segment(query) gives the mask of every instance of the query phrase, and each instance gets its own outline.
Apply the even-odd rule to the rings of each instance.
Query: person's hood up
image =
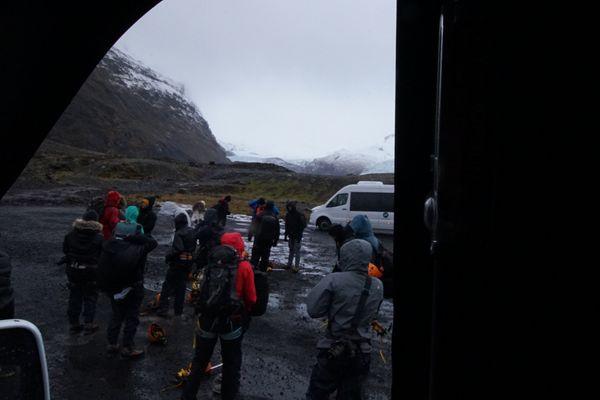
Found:
[[[187,214],[183,213],[179,213],[174,219],[175,229],[178,230],[183,228],[189,226],[188,222],[188,218]]]
[[[86,232],[94,233],[95,232],[101,232],[103,227],[104,226],[100,223],[96,221],[92,220],[86,220],[78,218],[73,223],[73,228],[79,231]]]
[[[122,197],[119,192],[115,191],[109,191],[107,195],[105,203],[105,207],[118,207],[121,199]]]
[[[156,199],[156,197],[154,196],[149,196],[144,198],[148,201],[148,204],[147,209],[150,210],[152,209],[155,203]]]
[[[137,219],[139,215],[139,210],[137,206],[128,206],[125,212],[125,218],[128,223],[137,223]]]
[[[371,244],[365,240],[361,239],[353,239],[343,245],[340,250],[339,268],[343,272],[355,271],[366,275],[368,272],[368,265],[371,259],[372,251]]]
[[[290,202],[286,204],[287,213],[288,212],[295,212],[296,210],[296,202]]]
[[[353,231],[356,238],[363,239],[367,241],[372,245],[373,249],[377,249],[379,246],[379,240],[374,236],[371,224],[367,217],[364,215],[356,215],[349,224]]]
[[[239,256],[242,257],[245,250],[244,242],[240,233],[238,232],[230,232],[224,233],[221,237],[221,244],[233,247],[237,251]]]
[[[204,219],[204,223],[207,225],[212,225],[216,224],[218,215],[216,210],[213,208],[209,208],[205,210]]]

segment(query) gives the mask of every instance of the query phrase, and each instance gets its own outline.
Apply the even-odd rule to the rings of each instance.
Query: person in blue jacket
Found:
[[[252,241],[253,236],[256,228],[256,218],[258,213],[261,208],[263,208],[266,203],[265,199],[261,196],[260,198],[252,200],[248,202],[248,206],[252,209],[252,217],[248,232],[248,241]]]

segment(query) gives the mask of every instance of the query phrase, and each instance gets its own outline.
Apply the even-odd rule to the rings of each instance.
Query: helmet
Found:
[[[156,343],[161,344],[163,345],[167,343],[167,339],[165,330],[160,326],[156,323],[151,323],[148,329],[147,335],[150,342],[151,343]]]

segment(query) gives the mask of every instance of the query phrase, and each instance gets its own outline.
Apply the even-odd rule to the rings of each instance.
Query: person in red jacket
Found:
[[[109,191],[107,195],[102,215],[98,221],[104,226],[102,232],[104,240],[107,240],[111,238],[114,229],[117,224],[120,220],[120,213],[119,208],[122,198],[121,194],[116,191]]]
[[[192,363],[191,371],[183,390],[182,399],[195,399],[197,394],[201,379],[213,353],[217,340],[220,339],[223,367],[222,380],[220,390],[222,399],[227,400],[234,399],[238,392],[242,359],[241,345],[243,336],[249,321],[248,313],[256,302],[257,298],[254,280],[254,273],[251,265],[246,259],[244,244],[241,234],[235,231],[221,235],[221,246],[230,246],[237,252],[238,264],[235,280],[236,293],[241,304],[238,310],[232,314],[225,317],[221,316],[215,317],[200,311],[196,328],[194,344],[195,352]]]

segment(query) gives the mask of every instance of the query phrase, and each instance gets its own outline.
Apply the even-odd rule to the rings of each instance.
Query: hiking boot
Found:
[[[69,332],[73,334],[81,332],[83,329],[83,325],[79,323],[71,323],[70,325]]]
[[[83,326],[83,331],[84,335],[89,335],[95,332],[99,329],[99,326],[97,324],[91,323],[86,323],[84,327]]]
[[[119,346],[115,344],[108,344],[106,350],[107,353],[110,354],[115,354],[119,352]]]
[[[138,349],[136,349],[132,347],[124,347],[121,351],[121,355],[123,358],[127,358],[134,359],[139,358],[144,355],[144,350]]]
[[[269,265],[266,270],[267,274],[268,273],[272,272],[273,268]]]
[[[299,267],[294,267],[290,269],[292,270],[291,271],[294,273],[298,273],[299,271]]]

